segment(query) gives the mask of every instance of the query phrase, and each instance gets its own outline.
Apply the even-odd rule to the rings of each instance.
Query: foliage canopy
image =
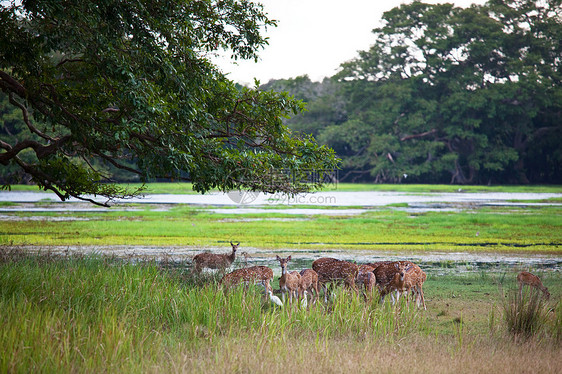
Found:
[[[454,183],[561,183],[562,148],[559,143],[562,138],[562,43],[562,8],[560,0],[491,0],[485,5],[459,9],[451,4],[427,4],[416,1],[393,9],[383,14],[383,26],[373,30],[375,38],[372,47],[353,60],[342,64],[341,71],[330,81],[323,81],[322,85],[329,84],[330,90],[309,102],[310,111],[287,122],[291,127],[315,134],[319,141],[332,147],[342,159],[343,179],[381,182]],[[303,87],[311,84],[301,77],[276,86],[295,92],[307,92]]]
[[[275,21],[269,20],[260,5],[247,0],[167,1],[76,0],[60,2],[39,0],[3,2],[0,8],[0,87],[10,105],[1,107],[12,114],[14,106],[24,115],[19,127],[7,120],[0,129],[0,164],[22,170],[44,189],[52,190],[63,200],[73,197],[94,201],[84,194],[100,195],[109,198],[134,195],[139,192],[123,190],[110,183],[109,167],[137,175],[141,181],[157,178],[189,179],[197,191],[242,189],[294,193],[309,189],[312,185],[305,183],[307,170],[333,170],[339,160],[328,147],[318,145],[312,137],[293,134],[282,124],[282,119],[302,110],[302,103],[283,93],[238,87],[209,62],[209,54],[218,49],[230,50],[234,59],[257,59],[257,52],[268,42],[261,34],[263,28],[275,26]]]

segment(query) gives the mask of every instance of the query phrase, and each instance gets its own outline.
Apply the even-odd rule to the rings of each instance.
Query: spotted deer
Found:
[[[238,269],[224,275],[220,282],[220,286],[231,287],[240,284],[248,285],[249,284],[261,284],[265,287],[266,292],[272,290],[270,283],[273,278],[273,270],[266,266],[253,266],[253,267]]]
[[[405,291],[405,282],[404,282],[407,264],[399,262],[392,262],[388,264],[383,264],[377,267],[374,272],[376,279],[377,286],[381,295],[381,299],[380,302],[383,303],[386,296],[390,293],[393,304],[399,300],[400,294]],[[394,294],[396,292],[396,299],[395,301]]]
[[[300,273],[301,279],[300,277],[299,292],[301,299],[303,296],[305,291],[309,292],[312,300],[319,298],[318,283],[318,274],[312,269],[303,269]]]
[[[366,302],[372,294],[373,289],[376,287],[376,275],[372,272],[376,269],[369,265],[359,265],[359,270],[355,282],[358,287],[363,289],[363,294]]]
[[[551,297],[547,287],[545,287],[539,277],[529,272],[524,271],[517,274],[517,281],[519,285],[519,291],[522,298],[523,288],[526,285],[533,288],[538,289],[543,292],[545,299],[547,300]]]
[[[384,265],[392,263],[394,261],[377,261],[379,262],[370,263],[365,265],[373,267],[375,270],[378,266],[383,265]]]
[[[425,311],[426,309],[425,299],[423,289],[423,285],[426,280],[427,276],[425,272],[417,265],[412,263],[412,269],[411,273],[407,271],[407,279],[411,279],[411,284],[413,285],[411,288],[412,292],[415,297],[416,303],[419,308],[420,306],[420,301]]]
[[[276,255],[276,259],[279,261],[281,268],[281,276],[279,280],[279,285],[281,289],[282,293],[282,299],[285,303],[285,294],[289,292],[289,301],[292,305],[293,296],[298,299],[300,280],[301,277],[299,273],[295,271],[291,272],[287,272],[287,264],[291,259],[291,255],[284,259]]]
[[[418,307],[423,304],[424,309],[426,309],[423,291],[423,284],[426,279],[426,275],[419,266],[409,261],[397,261],[393,262],[381,262],[374,271],[376,278],[377,286],[381,294],[381,303],[384,302],[384,297],[390,293],[394,304],[399,298],[403,293],[407,298],[410,292],[414,293]],[[394,292],[396,295],[396,301],[394,298]]]
[[[318,281],[325,293],[325,303],[328,299],[328,284],[332,285],[343,282],[345,286],[351,288],[354,292],[358,292],[355,284],[355,280],[359,270],[357,265],[349,262],[332,258],[324,257],[314,261],[312,265],[313,270],[318,274]]]
[[[235,259],[236,252],[240,244],[241,243],[234,244],[230,242],[233,251],[229,254],[225,254],[201,253],[194,256],[193,260],[194,266],[194,270],[199,273],[203,268],[218,269],[223,271],[227,268],[231,266]]]
[[[406,265],[406,270],[404,283],[405,291],[405,295],[409,298],[410,291],[413,296],[414,296],[417,306],[423,305],[424,310],[426,310],[426,306],[423,291],[423,284],[426,279],[426,275],[424,271],[417,265],[412,262],[408,261],[399,261]]]

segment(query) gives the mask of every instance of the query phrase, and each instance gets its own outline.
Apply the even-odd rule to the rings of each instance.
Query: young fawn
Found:
[[[405,294],[409,301],[410,291],[415,299],[417,306],[423,305],[424,310],[426,310],[426,306],[423,291],[423,284],[426,279],[426,275],[424,271],[417,265],[409,261],[399,261],[406,265],[406,270],[404,282]]]
[[[358,265],[345,261],[326,257],[315,260],[312,265],[313,270],[318,274],[319,283],[324,290],[325,302],[327,302],[328,296],[328,284],[332,285],[343,282],[347,286],[357,293],[357,289],[355,285],[355,280],[359,271]]]
[[[519,291],[522,298],[523,286],[526,285],[538,289],[542,291],[546,300],[550,299],[550,294],[547,287],[545,287],[539,277],[529,272],[523,271],[517,275],[517,281],[519,285]]]
[[[318,283],[318,274],[312,269],[303,269],[300,273],[299,295],[301,298],[307,296],[303,296],[306,291],[310,291],[312,301],[319,298]]]
[[[287,272],[287,264],[291,259],[291,255],[284,259],[278,256],[275,257],[279,261],[281,268],[282,274],[279,280],[279,284],[282,292],[282,298],[285,303],[285,293],[289,292],[289,301],[292,305],[293,294],[298,300],[298,295],[300,280],[300,274],[295,271],[291,272]]]
[[[224,286],[229,287],[240,284],[244,284],[247,285],[251,283],[256,284],[262,284],[265,288],[266,292],[272,290],[270,283],[273,278],[273,270],[266,266],[255,266],[247,268],[239,269],[234,271],[223,276],[219,284]]]
[[[367,265],[359,265],[359,270],[355,281],[357,286],[364,289],[363,294],[366,302],[372,294],[372,292],[376,285],[376,275],[372,272],[376,269],[374,267]]]
[[[223,271],[227,268],[231,266],[235,259],[235,255],[240,243],[234,244],[230,242],[233,251],[229,254],[224,254],[202,253],[196,255],[193,259],[194,269],[196,272],[200,272],[203,268],[218,269]]]

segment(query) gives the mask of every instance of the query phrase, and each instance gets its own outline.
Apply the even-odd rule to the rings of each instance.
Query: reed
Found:
[[[504,319],[506,324],[507,331],[516,339],[522,338],[527,339],[531,337],[545,332],[545,327],[548,322],[548,311],[547,302],[544,300],[540,291],[536,289],[526,287],[521,293],[517,290],[510,290],[507,294],[503,306]]]

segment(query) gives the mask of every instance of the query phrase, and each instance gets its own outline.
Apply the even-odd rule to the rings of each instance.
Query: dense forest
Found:
[[[307,76],[267,82],[262,88],[288,92],[307,103],[308,111],[287,121],[288,126],[294,130],[312,134],[322,143],[331,146],[342,159],[340,181],[479,184],[562,183],[562,85],[562,9],[560,0],[536,1],[515,1],[493,0],[484,5],[461,9],[450,4],[432,5],[416,2],[396,8],[384,14],[384,25],[374,30],[373,46],[368,50],[359,52],[358,58],[342,64],[339,73],[320,82],[312,82]]]
[[[306,76],[271,81],[258,88],[262,92],[287,92],[306,105],[306,111],[283,121],[294,135],[306,140],[310,134],[322,145],[330,146],[341,160],[339,178],[341,182],[490,184],[562,184],[562,42],[562,0],[491,0],[484,5],[459,8],[449,4],[426,4],[418,1],[395,8],[384,14],[381,27],[374,29],[372,46],[350,61],[342,62],[339,73],[320,82],[313,82]],[[16,139],[41,140],[38,134],[30,134],[20,109],[9,102],[7,94],[0,92],[0,141],[8,143]],[[114,180],[129,181],[138,179],[138,175],[126,172],[136,167],[133,159],[119,167],[97,160],[83,160]],[[26,182],[30,177],[13,163],[0,168],[0,183]],[[31,148],[19,154],[23,161],[32,163],[37,156]]]

